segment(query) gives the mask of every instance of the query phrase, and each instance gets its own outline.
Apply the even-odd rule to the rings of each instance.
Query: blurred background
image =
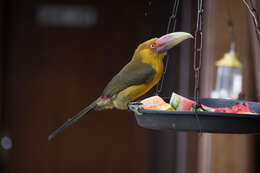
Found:
[[[203,134],[180,132],[168,132],[148,130],[137,126],[133,112],[127,111],[111,110],[91,113],[51,141],[47,140],[48,135],[70,117],[97,98],[111,78],[129,61],[137,45],[146,40],[165,34],[168,20],[174,1],[170,0],[124,1],[70,0],[0,0],[0,65],[0,173],[64,173],[75,172],[80,173],[87,172],[98,173],[102,172],[125,173],[233,173],[252,173],[259,172],[260,136],[254,135]],[[203,31],[204,35],[203,62],[201,77],[201,97],[211,97],[211,92],[215,89],[217,68],[215,64],[224,54],[230,50],[230,34],[227,23],[228,13],[232,17],[233,25],[233,32],[236,43],[236,53],[243,66],[243,82],[242,95],[245,100],[260,101],[260,47],[257,41],[253,22],[246,7],[241,0],[212,0],[205,2]],[[193,41],[189,40],[182,43],[170,51],[171,56],[161,96],[169,96],[173,91],[186,97],[192,97],[194,85],[193,58]],[[178,14],[176,31],[185,31],[194,34],[196,21],[197,7],[197,2],[192,0],[181,0]],[[260,12],[260,3],[256,1],[256,10]],[[151,91],[145,97],[153,95],[155,91]]]

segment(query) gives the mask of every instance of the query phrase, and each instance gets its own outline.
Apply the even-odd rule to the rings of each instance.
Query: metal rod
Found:
[[[249,1],[243,0],[242,0],[248,9],[248,10],[252,17],[254,22],[255,28],[256,33],[259,44],[260,42],[260,26],[256,9],[254,7],[252,0],[247,0]]]

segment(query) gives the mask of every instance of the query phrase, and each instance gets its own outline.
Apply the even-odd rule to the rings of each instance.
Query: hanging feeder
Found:
[[[138,125],[144,128],[156,130],[181,131],[193,131],[197,132],[220,133],[238,133],[242,134],[251,133],[260,133],[260,114],[260,103],[248,102],[252,112],[258,113],[256,114],[232,114],[228,113],[208,112],[197,112],[197,117],[195,111],[173,111],[153,110],[143,109],[140,105],[132,104],[129,105],[129,109],[135,113],[135,117]],[[200,99],[200,103],[210,107],[217,107],[215,108],[224,107],[231,107],[242,101],[237,101],[226,99]],[[200,124],[199,125],[197,121],[198,117]]]
[[[198,4],[197,25],[195,34],[194,57],[194,61],[195,81],[193,111],[186,111],[158,110],[144,109],[141,102],[129,103],[129,110],[133,111],[138,125],[144,128],[156,130],[181,131],[193,131],[197,132],[220,133],[236,133],[240,134],[255,133],[260,133],[260,103],[226,99],[211,99],[207,98],[201,99],[199,97],[199,84],[202,53],[202,15],[203,11],[202,4],[202,0],[198,0]],[[203,111],[198,111],[199,109],[204,110],[203,105],[210,107],[217,108],[230,107],[230,108],[239,103],[241,104],[248,103],[251,112],[255,114],[245,113],[226,113]],[[224,56],[224,60],[229,59],[233,59],[231,69],[233,70],[232,75],[240,75],[240,71],[236,69],[241,67],[241,63],[236,59],[234,52],[229,52],[230,54]],[[175,23],[176,11],[178,10],[178,6],[174,5],[173,12],[175,15],[170,17],[168,25],[168,29],[172,19],[174,19],[174,25]],[[157,84],[156,93],[162,89],[162,83],[158,85]],[[222,67],[222,60],[217,63]],[[166,103],[170,100],[165,99]]]

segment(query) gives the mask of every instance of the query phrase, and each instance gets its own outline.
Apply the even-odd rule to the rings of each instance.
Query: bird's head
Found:
[[[190,34],[185,32],[176,32],[168,34],[167,34],[159,38],[154,38],[147,41],[139,45],[135,52],[136,57],[142,58],[143,57],[163,57],[167,52],[169,50],[175,46],[176,45],[189,38],[193,38],[194,37]]]

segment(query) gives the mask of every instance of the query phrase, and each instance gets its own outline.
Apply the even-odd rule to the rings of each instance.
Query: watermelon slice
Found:
[[[193,109],[194,101],[179,95],[173,92],[170,100],[170,105],[175,109],[173,110],[182,111],[192,111]],[[208,110],[206,111],[214,112],[214,108],[211,108],[204,105],[202,105],[203,109]],[[198,110],[199,111],[203,111],[200,107]]]
[[[199,108],[198,107],[197,111],[203,111],[205,110],[211,112],[217,112],[234,113],[240,113],[255,114],[250,111],[250,106],[249,108],[248,102],[244,103],[243,104],[242,102],[235,105],[231,108],[227,107],[221,108],[216,108],[208,107],[204,105],[201,105],[203,109]],[[172,95],[170,101],[170,105],[175,109],[173,110],[182,111],[192,111],[194,110],[193,105],[194,105],[194,101],[186,98],[175,93],[172,93]]]

